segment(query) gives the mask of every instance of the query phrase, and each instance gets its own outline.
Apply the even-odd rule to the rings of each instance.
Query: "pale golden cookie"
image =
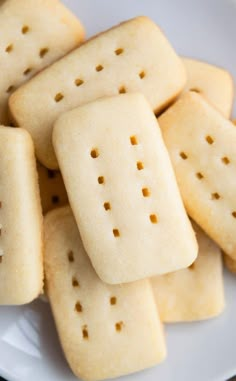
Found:
[[[40,195],[41,199],[42,209],[44,214],[53,209],[57,207],[65,205],[68,203],[68,199],[66,191],[62,177],[60,172],[53,170],[49,170],[39,163],[37,163],[37,167],[39,178]]]
[[[184,95],[158,119],[163,135],[164,140],[169,152],[183,199],[189,214],[228,255],[236,260],[236,175],[236,131],[235,126],[200,96],[192,91]]]
[[[51,140],[53,123],[61,113],[101,97],[129,92],[140,91],[145,95],[154,111],[159,111],[178,95],[185,85],[186,77],[183,64],[170,45],[166,38],[156,24],[146,17],[139,17],[123,23],[93,38],[73,52],[60,60],[13,94],[10,100],[10,108],[17,125],[28,130],[32,136],[35,144],[37,157],[46,167],[54,169],[58,167]]]
[[[164,359],[166,355],[166,351],[162,328],[158,315],[151,287],[148,279],[125,285],[110,286],[102,282],[96,274],[83,248],[78,229],[69,207],[51,211],[45,219],[45,269],[48,295],[63,349],[68,362],[76,376],[86,380],[100,380],[130,373],[155,365]]]
[[[42,290],[43,286],[42,247],[42,217],[39,194],[38,182],[33,144],[29,134],[25,130],[6,127],[0,127],[0,240],[0,304],[22,304],[30,302],[38,296]]]
[[[234,90],[234,86],[232,77],[229,72],[221,68],[214,65],[209,64],[205,62],[187,58],[183,58],[183,62],[187,73],[187,81],[185,90],[191,90],[197,92],[203,96],[227,118],[229,118],[231,113],[233,102]]]
[[[156,277],[151,279],[152,284],[161,319],[164,322],[179,322],[200,320],[210,318],[218,315],[223,311],[224,305],[224,294],[222,270],[222,261],[220,249],[195,223],[193,226],[196,233],[199,247],[199,253],[197,259],[189,268],[161,276]]]
[[[193,231],[182,202],[168,155],[155,117],[148,103],[142,94],[127,94],[101,99],[68,112],[61,116],[56,123],[53,132],[53,142],[66,187],[71,206],[77,222],[85,248],[98,274],[103,281],[111,284],[128,282],[186,267],[195,260],[197,253],[197,245]]]
[[[0,71],[1,75],[0,90],[0,123],[5,124],[9,124],[8,105],[8,99],[10,95],[14,90],[27,81],[38,72],[79,45],[83,38],[84,32],[79,20],[58,0],[7,0],[0,3],[0,21],[1,29],[0,44],[1,48]]]

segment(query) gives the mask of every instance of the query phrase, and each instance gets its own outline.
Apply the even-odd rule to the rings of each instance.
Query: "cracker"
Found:
[[[1,34],[0,39],[1,51],[0,70],[1,74],[0,91],[0,123],[5,124],[9,123],[8,109],[7,105],[10,94],[17,88],[38,72],[79,45],[83,38],[83,29],[80,23],[70,11],[57,0],[9,0],[0,3],[0,16]]]
[[[67,190],[69,199],[87,252],[99,276],[107,283],[122,283],[172,271],[185,267],[193,262],[197,254],[197,245],[193,231],[183,206],[169,158],[155,117],[143,94],[127,94],[101,99],[63,114],[56,123],[53,134],[54,145]]]
[[[195,224],[193,226],[196,233],[199,247],[199,253],[197,259],[189,268],[165,275],[152,278],[152,284],[161,319],[164,322],[179,322],[199,320],[210,318],[218,315],[224,310],[224,294],[222,270],[222,263],[221,252],[218,246]]]
[[[236,274],[236,260],[235,260],[228,256],[229,255],[224,254],[224,263],[228,270],[233,273]]]
[[[150,284],[148,280],[139,281],[125,285],[110,286],[102,282],[96,274],[83,248],[77,227],[69,207],[51,211],[45,219],[45,268],[48,294],[60,339],[67,360],[75,375],[85,380],[99,380],[112,377],[116,377],[143,369],[154,365],[165,359],[166,351],[162,328],[157,312]]]
[[[8,127],[0,127],[0,235],[0,304],[23,304],[31,301],[38,296],[42,289],[43,272],[42,267],[42,219],[37,176],[33,144],[27,131],[20,129],[15,129]]]
[[[62,177],[60,172],[53,170],[49,170],[39,163],[37,163],[37,167],[39,178],[40,195],[41,199],[42,209],[44,214],[53,209],[57,207],[66,205],[68,203],[68,199],[66,191]]]
[[[229,72],[219,67],[200,61],[192,59],[187,58],[183,58],[183,62],[187,73],[187,82],[185,90],[187,91],[190,90],[199,93],[203,96],[227,118],[229,118],[231,113],[233,102],[233,94],[234,88],[233,81],[232,77]]]
[[[61,113],[104,96],[115,95],[121,93],[139,91],[146,96],[155,112],[159,111],[168,103],[179,94],[185,84],[186,77],[183,64],[172,48],[167,40],[158,27],[148,17],[138,17],[115,27],[90,40],[79,48],[56,63],[35,78],[12,95],[10,101],[10,109],[17,125],[26,128],[32,136],[35,144],[37,157],[46,167],[54,169],[58,167],[51,140],[52,128],[54,122]]]
[[[236,188],[236,153],[235,149],[236,143],[236,130],[234,125],[206,102],[200,95],[189,91],[158,119],[166,145],[169,151],[181,193],[188,213],[219,246],[232,258],[236,259],[236,200],[235,196]]]

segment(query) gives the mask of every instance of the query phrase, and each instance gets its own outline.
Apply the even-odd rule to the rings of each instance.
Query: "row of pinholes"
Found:
[[[55,179],[56,175],[57,177],[57,172],[53,170],[49,170],[48,168],[47,172],[48,178],[51,179]],[[60,197],[57,195],[52,195],[51,197],[51,201],[53,205],[55,205],[59,203],[60,201]]]
[[[209,145],[213,145],[214,143],[214,139],[212,136],[208,135],[206,137],[205,135],[205,140]],[[230,160],[227,156],[223,156],[222,158],[221,156],[221,162],[226,166],[230,164]],[[221,197],[219,193],[217,192],[213,192],[211,195],[211,199],[214,200],[219,200]],[[180,156],[183,160],[187,160],[188,158],[188,154],[185,152],[181,151],[179,154]],[[203,173],[201,172],[196,172],[196,177],[200,180],[204,180],[205,177]],[[231,213],[232,217],[236,218],[236,211],[234,211]]]
[[[146,198],[151,196],[151,192],[149,188],[145,187],[143,187],[141,191],[142,192],[142,196]],[[90,155],[93,159],[97,159],[99,156],[99,152],[98,148],[94,148],[90,151]],[[138,140],[136,136],[130,136],[130,142],[132,146],[139,145]],[[150,214],[149,217],[151,223],[156,224],[158,221],[157,215],[155,214]],[[105,201],[103,205],[103,206],[106,212],[111,210],[111,204],[109,201]],[[136,162],[136,167],[138,171],[144,170],[144,166],[143,162],[139,161]],[[99,185],[105,184],[105,180],[104,176],[98,176],[97,180]],[[120,237],[120,233],[119,229],[115,228],[114,227],[113,232],[114,237]]]
[[[46,56],[49,51],[50,50],[46,47],[44,47],[39,50],[39,57],[42,59]],[[14,50],[14,44],[12,43],[6,46],[5,51],[7,54],[11,54]],[[24,35],[28,34],[31,30],[31,29],[28,25],[24,25],[23,27],[22,25],[21,33]],[[23,75],[26,76],[27,76],[32,72],[33,68],[30,68],[30,67],[25,70],[24,69]],[[14,85],[10,85],[5,92],[10,93],[15,90],[15,86]]]
[[[89,332],[87,324],[86,324],[81,327],[82,332],[82,335],[83,339],[88,340],[89,338]],[[74,308],[76,312],[80,314],[81,313],[83,312],[83,307],[80,301],[78,300],[77,300]],[[116,322],[114,326],[116,331],[119,332],[123,329],[124,325],[124,322],[122,321],[118,321],[120,322]],[[67,254],[68,261],[71,263],[73,263],[75,261],[74,256],[74,254],[72,250],[69,250]],[[72,287],[77,288],[81,287],[80,286],[80,284],[78,280],[74,275],[72,278]],[[111,306],[115,306],[117,303],[117,297],[113,295],[109,297],[109,303]]]
[[[55,102],[57,103],[63,100],[64,96],[65,95],[61,92],[60,92],[56,94],[54,98]],[[83,85],[84,84],[84,80],[81,78],[76,78],[74,81],[75,86],[79,87]],[[114,54],[118,56],[123,55],[124,51],[124,49],[123,48],[119,48],[114,51]],[[123,94],[127,92],[126,86],[122,85],[118,88],[118,93]],[[139,78],[142,80],[146,77],[146,73],[144,70],[140,70],[138,74]],[[99,73],[100,72],[101,72],[105,69],[103,65],[100,64],[95,67],[95,71]]]

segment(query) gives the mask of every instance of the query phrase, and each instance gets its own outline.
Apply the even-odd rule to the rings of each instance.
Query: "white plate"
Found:
[[[63,0],[82,20],[87,30],[87,37],[123,20],[139,15],[148,15],[161,26],[174,46],[180,54],[203,59],[227,68],[236,78],[236,51],[235,47],[236,27],[236,2],[231,0]],[[224,381],[236,373],[236,278],[226,272],[225,279],[226,299],[227,303],[225,312],[221,317],[204,322],[189,324],[170,325],[166,328],[168,348],[168,358],[163,364],[154,368],[122,379],[124,381]],[[0,307],[0,374],[10,381],[76,381],[67,366],[60,349],[54,325],[48,305],[40,301],[36,301],[30,305],[22,307]]]

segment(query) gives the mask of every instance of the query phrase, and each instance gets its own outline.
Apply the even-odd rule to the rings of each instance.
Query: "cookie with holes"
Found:
[[[67,53],[74,48],[78,46],[83,39],[84,32],[80,22],[62,3],[57,0],[9,0],[7,1],[2,1],[0,7],[0,23],[2,32],[0,39],[1,51],[0,70],[1,74],[0,91],[0,124],[9,124],[8,105],[8,98],[12,92],[38,72]]]
[[[39,163],[37,163],[37,167],[39,179],[40,195],[41,199],[42,209],[44,214],[56,207],[62,206],[68,204],[68,199],[66,191],[62,177],[60,172],[53,170],[49,170]]]
[[[149,281],[144,280],[124,285],[107,285],[98,278],[83,247],[79,232],[70,208],[66,207],[49,212],[45,220],[45,269],[48,295],[63,349],[68,362],[75,375],[85,380],[99,380],[116,377],[143,369],[154,365],[162,361],[166,354],[165,344],[162,327],[158,316],[152,291]]]
[[[233,102],[233,96],[234,88],[233,81],[232,77],[229,72],[219,67],[200,61],[188,58],[183,58],[183,62],[187,73],[187,81],[185,90],[187,91],[191,90],[201,94],[203,96],[227,118],[229,118],[231,113]]]
[[[142,94],[127,94],[101,99],[68,112],[61,116],[55,125],[53,133],[53,142],[67,190],[68,195],[81,235],[85,248],[99,276],[108,284],[128,282],[186,267],[193,262],[197,254],[197,245],[191,225],[184,209],[167,151],[164,145],[156,119],[148,103]]]
[[[151,279],[152,285],[162,322],[179,322],[200,320],[214,317],[220,314],[224,308],[224,295],[222,269],[222,263],[221,252],[218,246],[195,224],[193,226],[196,234],[199,247],[199,251],[197,259],[189,268],[161,276],[155,277]]]
[[[31,138],[27,131],[20,129],[15,129],[8,127],[0,127],[0,235],[0,304],[23,304],[31,301],[37,297],[42,290],[43,284],[42,253],[42,218],[37,175],[33,143]]]
[[[51,140],[53,123],[60,114],[71,109],[104,96],[115,95],[121,93],[140,91],[146,96],[153,110],[157,113],[179,94],[185,85],[186,77],[183,64],[172,48],[169,43],[156,24],[146,17],[138,17],[115,27],[91,39],[78,49],[60,60],[13,94],[10,100],[10,108],[16,124],[27,129],[33,137],[38,159],[47,167],[53,169],[58,167]]]
[[[158,119],[175,171],[180,190],[186,207],[189,214],[228,255],[236,260],[236,200],[235,196],[236,188],[235,166],[236,162],[236,130],[234,125],[200,96],[192,91],[184,95]]]

